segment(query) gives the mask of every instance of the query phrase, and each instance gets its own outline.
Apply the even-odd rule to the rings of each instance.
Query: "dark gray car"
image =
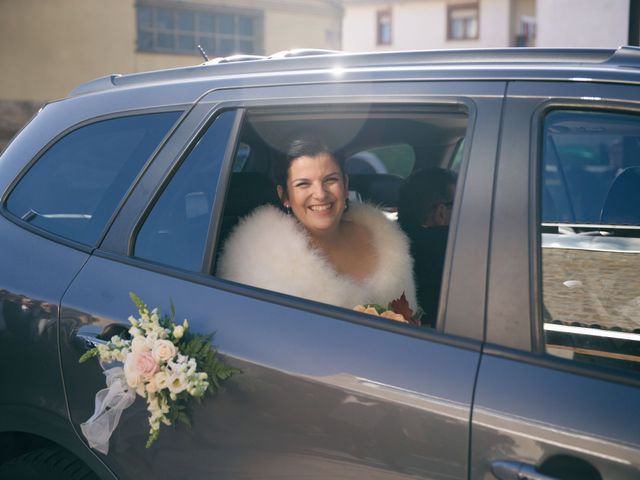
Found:
[[[65,99],[46,105],[0,156],[0,306],[0,354],[5,374],[0,399],[0,478],[62,478],[238,478],[635,479],[640,462],[640,50],[628,46],[617,50],[514,50],[306,55],[209,63],[188,68],[104,78],[80,86]],[[224,280],[214,274],[221,247],[238,220],[261,204],[275,202],[270,170],[286,138],[300,129],[318,131],[345,161],[353,200],[375,203],[395,220],[399,188],[410,173],[436,165],[459,173],[446,247],[435,328],[415,326]],[[95,393],[105,386],[101,364],[77,362],[87,349],[128,328],[127,318],[135,312],[129,292],[168,312],[171,301],[196,332],[210,333],[225,362],[243,370],[193,411],[192,427],[164,427],[158,442],[146,450],[147,412],[142,398],[124,412],[105,456],[89,448],[78,426],[93,414]]]

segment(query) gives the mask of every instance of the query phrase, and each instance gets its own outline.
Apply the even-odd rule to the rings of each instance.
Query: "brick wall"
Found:
[[[552,319],[567,323],[578,322],[587,326],[595,324],[608,329],[616,327],[629,331],[640,329],[640,254],[567,249],[543,248],[543,294],[544,304]]]

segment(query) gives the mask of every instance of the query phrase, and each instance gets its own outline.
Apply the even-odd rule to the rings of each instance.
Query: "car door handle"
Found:
[[[88,350],[95,347],[99,345],[104,345],[108,343],[106,340],[99,339],[97,335],[93,334],[76,334],[77,344],[80,350]]]
[[[128,338],[128,328],[126,325],[118,323],[111,323],[98,334],[94,333],[86,333],[78,332],[75,336],[75,344],[79,351],[85,351],[100,345],[106,345],[113,335],[119,335],[125,338]]]
[[[557,478],[542,473],[537,470],[535,466],[519,462],[498,460],[492,463],[491,469],[494,476],[500,480],[558,480]]]

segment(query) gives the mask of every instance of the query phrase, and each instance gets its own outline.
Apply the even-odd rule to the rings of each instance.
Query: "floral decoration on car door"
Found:
[[[94,415],[80,426],[91,447],[104,454],[108,453],[109,439],[118,424],[122,411],[132,405],[137,395],[143,397],[147,403],[150,429],[146,447],[150,447],[158,437],[161,425],[174,425],[177,421],[190,425],[190,408],[195,400],[199,400],[207,394],[214,394],[220,387],[220,382],[240,371],[236,369],[219,361],[216,350],[211,344],[212,335],[191,334],[187,319],[180,325],[175,323],[175,307],[171,305],[171,316],[162,315],[158,308],[150,309],[137,295],[129,293],[138,310],[138,318],[130,316],[129,339],[115,334],[106,345],[99,345],[87,351],[80,359],[81,363],[97,356],[101,362],[114,365],[104,371],[107,387],[96,394]]]

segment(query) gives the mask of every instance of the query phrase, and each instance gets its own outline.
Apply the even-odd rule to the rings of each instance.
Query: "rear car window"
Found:
[[[640,373],[640,245],[640,116],[618,113],[567,111],[556,111],[546,117],[544,128],[543,163],[541,192],[542,204],[542,276],[544,327],[547,352],[583,362],[618,367]]]
[[[7,210],[29,224],[53,234],[90,246],[95,246],[114,211],[135,178],[168,131],[180,116],[180,112],[165,112],[114,118],[83,126],[67,134],[50,147],[33,165],[18,183],[8,198],[6,205]]]

